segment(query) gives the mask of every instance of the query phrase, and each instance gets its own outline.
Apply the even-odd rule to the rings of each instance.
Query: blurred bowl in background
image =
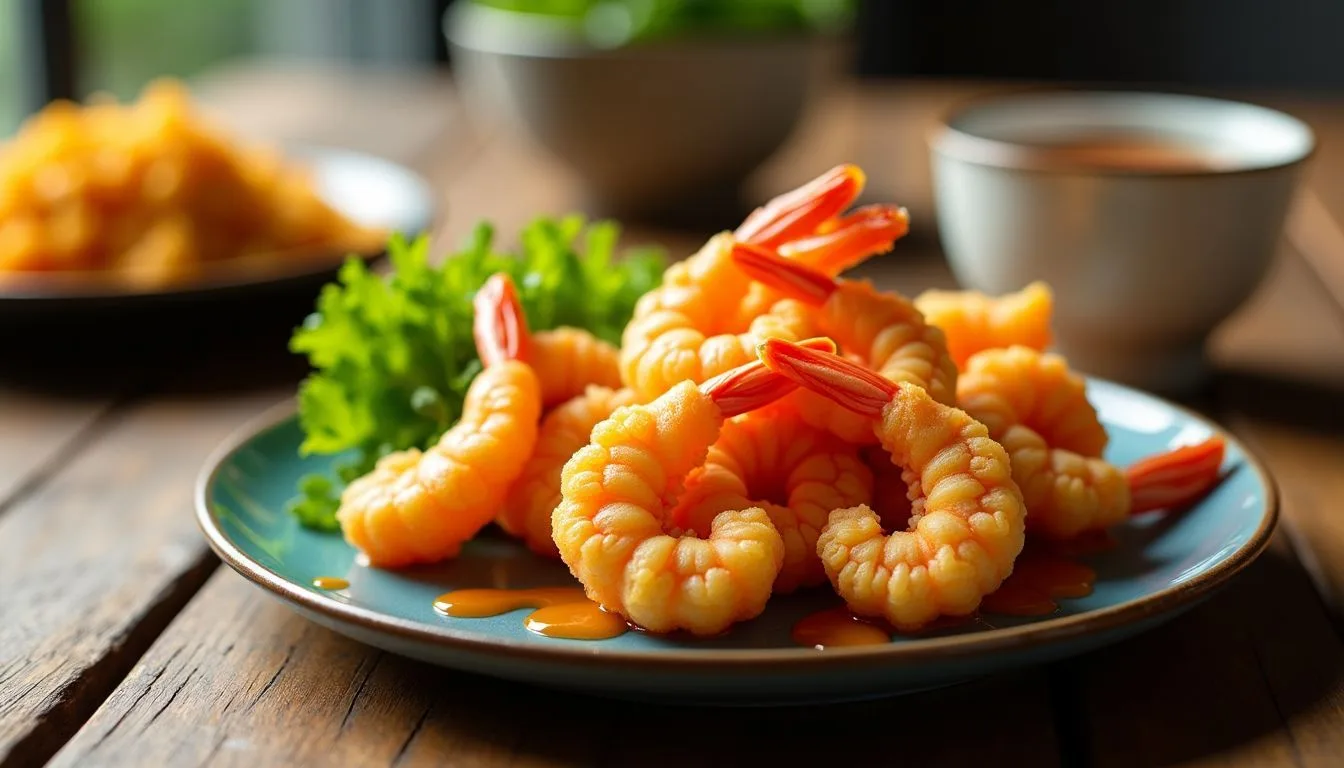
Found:
[[[594,47],[574,24],[541,15],[506,11],[461,1],[451,5],[444,23],[459,88],[472,120],[488,133],[502,128],[542,146],[582,179],[590,213],[627,216],[739,204],[737,192],[744,179],[784,144],[801,117],[809,92],[820,84],[842,49],[837,38],[802,33],[764,37],[688,36],[605,49]]]
[[[930,140],[939,231],[954,274],[965,287],[995,294],[1015,290],[1038,278],[1054,288],[1057,348],[1081,371],[1158,391],[1183,392],[1197,387],[1207,373],[1203,347],[1212,330],[1250,297],[1266,273],[1275,253],[1301,167],[1314,150],[1312,131],[1302,122],[1286,114],[1247,104],[1199,97],[1149,93],[1062,91],[987,97],[954,109]]]

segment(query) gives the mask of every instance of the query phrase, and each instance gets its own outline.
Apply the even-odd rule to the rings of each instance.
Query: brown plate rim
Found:
[[[1152,394],[1096,377],[1087,380],[1159,401],[1224,438],[1240,452],[1265,489],[1266,507],[1256,531],[1243,545],[1206,572],[1186,582],[1114,606],[1019,626],[966,634],[914,640],[886,645],[817,650],[808,648],[629,651],[561,644],[542,646],[444,627],[432,628],[315,594],[274,572],[242,553],[218,527],[208,505],[208,492],[224,462],[247,441],[296,415],[296,404],[293,397],[274,406],[242,425],[213,451],[198,477],[194,494],[197,522],[213,551],[235,571],[267,591],[306,610],[369,630],[465,653],[504,659],[646,669],[712,669],[719,672],[754,671],[784,663],[800,669],[905,664],[959,659],[1065,641],[1117,629],[1186,608],[1214,591],[1256,559],[1267,547],[1279,516],[1279,489],[1261,460],[1243,441],[1205,416]]]

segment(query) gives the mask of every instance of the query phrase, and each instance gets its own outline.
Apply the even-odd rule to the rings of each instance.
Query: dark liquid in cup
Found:
[[[1170,172],[1203,172],[1224,169],[1232,165],[1227,158],[1208,148],[1181,142],[1170,138],[1130,134],[1081,136],[1028,144],[1030,152],[1046,159],[1053,165],[1086,169]]]

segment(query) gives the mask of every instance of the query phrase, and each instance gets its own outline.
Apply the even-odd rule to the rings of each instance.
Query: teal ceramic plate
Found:
[[[389,573],[357,565],[354,551],[339,536],[314,533],[299,527],[283,509],[302,473],[325,468],[330,459],[297,457],[300,434],[290,405],[261,419],[223,447],[205,470],[197,494],[199,522],[214,549],[235,570],[317,622],[372,646],[445,666],[532,683],[620,697],[717,704],[771,704],[831,701],[904,693],[1077,654],[1140,632],[1189,608],[1251,562],[1264,549],[1276,520],[1275,491],[1266,472],[1238,441],[1229,436],[1224,481],[1198,505],[1177,515],[1140,517],[1116,529],[1117,547],[1083,559],[1098,572],[1095,590],[1088,597],[1062,600],[1056,613],[1031,619],[987,616],[935,634],[893,638],[890,644],[820,650],[794,645],[790,628],[804,615],[839,603],[828,589],[775,598],[762,616],[714,639],[665,638],[637,632],[602,641],[559,640],[536,635],[523,627],[527,609],[487,619],[447,618],[433,610],[434,597],[451,589],[574,585],[563,565],[528,554],[521,546],[489,532],[467,546],[458,560],[441,566]],[[1212,423],[1160,399],[1110,383],[1092,380],[1088,391],[1112,437],[1108,458],[1121,465],[1168,448],[1224,433]],[[316,577],[340,577],[349,587],[329,592],[311,585]]]

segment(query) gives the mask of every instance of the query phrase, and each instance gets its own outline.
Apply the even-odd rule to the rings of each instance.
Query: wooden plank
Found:
[[[1339,598],[1344,580],[1344,528],[1332,513],[1342,486],[1338,468],[1344,465],[1344,421],[1336,414],[1344,386],[1344,325],[1325,291],[1296,252],[1285,249],[1258,295],[1219,331],[1210,348],[1219,371],[1208,405],[1258,452],[1280,483],[1282,529],[1271,551],[1209,604],[1169,627],[1069,666],[1078,707],[1089,713],[1085,741],[1097,765],[1195,763],[1334,765],[1344,750],[1344,646],[1340,639]],[[1141,715],[1135,714],[1135,702],[1143,702]]]
[[[1292,211],[1287,226],[1289,237],[1307,264],[1311,267],[1337,307],[1344,311],[1344,231],[1340,227],[1338,218],[1332,214],[1314,191],[1307,189],[1300,194]]]
[[[1058,757],[1043,676],[1029,672],[912,697],[825,708],[704,710],[615,702],[550,691],[443,670],[361,646],[302,619],[230,571],[217,573],[80,733],[54,759],[52,766],[139,764],[160,765],[438,765],[652,765],[828,764],[839,753],[862,764],[887,764],[897,756],[914,764],[1058,764]]]
[[[195,476],[213,446],[249,416],[291,393],[304,366],[272,338],[263,349],[251,338],[210,340],[211,361],[203,366],[155,359],[111,381],[100,379],[101,397],[65,405],[37,396],[0,393],[0,504],[19,487],[24,491],[0,522],[0,583],[4,583],[5,620],[0,627],[0,765],[40,763],[79,728],[210,573],[215,563],[195,528],[190,497]],[[209,113],[245,135],[259,139],[319,142],[365,151],[426,170],[436,162],[454,159],[464,136],[456,100],[443,75],[338,71],[326,66],[257,67],[250,64],[214,72],[195,83]],[[87,430],[110,394],[145,390],[144,383],[168,378],[174,391],[148,398]],[[61,462],[61,474],[40,487],[24,480]],[[71,451],[83,439],[82,454]]]
[[[1338,626],[1344,629],[1344,522],[1333,512],[1344,491],[1344,419],[1338,404],[1344,401],[1344,320],[1324,288],[1297,254],[1288,250],[1259,296],[1223,330],[1214,346],[1214,358],[1222,369],[1216,392],[1218,404],[1230,426],[1243,435],[1264,460],[1280,484],[1283,525]]]
[[[23,490],[28,490],[58,469],[65,456],[78,449],[80,440],[87,438],[89,429],[111,403],[105,399],[79,400],[64,400],[14,388],[0,388],[0,515],[11,503],[11,497]]]
[[[1326,604],[1337,627],[1344,633],[1344,523],[1337,514],[1344,489],[1344,478],[1339,471],[1344,465],[1344,440],[1338,435],[1314,434],[1264,418],[1239,414],[1228,420],[1265,460],[1280,486],[1283,508],[1285,532],[1292,541],[1321,598]],[[1242,393],[1237,397],[1253,397],[1252,393]]]
[[[0,520],[0,584],[4,584],[5,621],[0,622],[0,685],[0,765],[34,764],[53,752],[103,700],[216,565],[194,524],[191,496],[195,477],[209,452],[245,419],[288,395],[290,387],[232,394],[170,394],[136,405],[111,419],[104,432],[47,483],[21,499]]]
[[[1207,604],[1161,629],[1062,666],[1060,674],[1069,681],[1070,700],[1083,715],[1088,762],[1100,766],[1203,764],[1262,765],[1279,764],[1334,765],[1344,750],[1344,650],[1286,542],[1280,538],[1271,550]]]
[[[1218,329],[1210,343],[1210,356],[1219,373],[1220,381],[1253,378],[1266,385],[1276,382],[1312,384],[1325,387],[1344,386],[1344,317],[1335,312],[1320,283],[1292,247],[1284,247],[1262,286],[1244,307]],[[1282,411],[1294,410],[1297,402],[1274,397],[1266,406],[1281,401],[1286,407]]]
[[[1316,151],[1306,167],[1305,185],[1311,194],[1318,197],[1325,209],[1333,213],[1337,221],[1344,212],[1344,181],[1337,172],[1344,160],[1344,103],[1334,94],[1297,94],[1267,93],[1254,101],[1289,113],[1307,122],[1316,135]]]

